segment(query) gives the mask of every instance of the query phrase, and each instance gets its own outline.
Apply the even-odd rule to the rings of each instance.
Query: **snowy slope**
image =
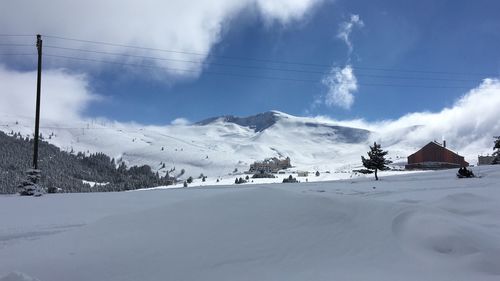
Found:
[[[407,137],[415,128],[401,128],[396,130],[376,132],[358,128],[340,125],[332,121],[303,117],[298,117],[276,111],[271,111],[253,116],[245,117],[224,116],[209,119],[190,125],[148,126],[130,123],[125,124],[103,120],[89,120],[76,123],[67,123],[62,120],[57,121],[43,120],[41,132],[45,139],[67,151],[103,152],[129,165],[147,164],[163,173],[175,167],[177,175],[183,169],[187,170],[184,177],[190,176],[197,177],[202,173],[212,178],[226,176],[236,169],[241,172],[247,170],[254,161],[270,157],[290,157],[295,170],[317,171],[341,171],[360,166],[360,156],[364,155],[373,141],[381,141],[384,147],[390,151],[390,156],[395,163],[404,164],[407,156],[426,143],[409,142]],[[0,130],[7,132],[21,132],[24,136],[32,135],[33,118],[1,115]]]
[[[500,188],[500,167],[490,166],[474,170],[482,178],[458,180],[454,170],[387,177],[378,182],[363,178],[348,181],[252,186],[158,190],[117,193],[56,194],[38,198],[0,195],[0,281],[7,280],[26,280],[30,276],[44,281],[73,280],[208,280],[428,280],[500,280]],[[15,271],[24,273],[11,274],[9,279],[1,277]]]
[[[269,157],[280,156],[291,157],[293,165],[303,169],[332,169],[347,161],[359,162],[359,150],[365,150],[369,132],[365,130],[307,122],[300,118],[277,112],[270,112],[262,115],[264,119],[258,116],[248,119],[240,118],[236,120],[232,118],[217,118],[197,124],[158,127],[102,121],[94,121],[66,124],[62,121],[44,121],[41,131],[46,140],[68,151],[104,152],[117,160],[121,159],[130,165],[148,164],[154,169],[160,168],[162,163],[166,163],[164,171],[175,167],[177,173],[182,169],[186,169],[186,174],[196,177],[201,173],[211,176],[222,176],[232,172],[236,168],[241,171],[247,170],[250,163]],[[3,116],[1,129],[7,133],[13,131],[28,135],[32,132],[32,119],[26,118]],[[267,119],[275,120],[266,124]],[[48,139],[51,134],[56,135]]]

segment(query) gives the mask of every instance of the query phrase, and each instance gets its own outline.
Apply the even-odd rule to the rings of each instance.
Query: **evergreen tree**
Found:
[[[39,160],[39,167],[42,172],[36,178],[30,169],[33,145],[33,140],[23,139],[19,133],[9,136],[0,131],[0,194],[12,194],[17,192],[27,195],[41,194],[37,190],[45,189],[48,193],[59,192],[94,192],[117,191],[173,184],[173,179],[168,175],[162,178],[148,166],[132,167],[128,169],[122,160],[118,168],[112,159],[103,153],[95,153],[88,156],[81,152],[68,153],[44,141],[40,141]],[[91,187],[86,181],[100,183]],[[26,170],[30,172],[25,175]]]
[[[500,164],[500,136],[495,136],[494,139],[494,145],[493,150],[496,150],[492,155],[495,157],[492,162],[492,164]]]
[[[362,162],[364,167],[370,170],[374,170],[375,175],[375,179],[378,180],[377,171],[380,170],[386,170],[389,168],[385,165],[392,163],[390,160],[386,160],[385,157],[386,156],[388,152],[381,149],[381,145],[374,142],[374,146],[370,146],[370,150],[371,151],[367,152],[369,158],[365,158],[361,155]]]

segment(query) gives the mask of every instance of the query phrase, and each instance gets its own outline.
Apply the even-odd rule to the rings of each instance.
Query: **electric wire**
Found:
[[[33,37],[36,35],[28,34],[0,34],[0,37]]]
[[[45,48],[106,55],[136,58],[155,61],[172,61],[193,64],[199,66],[215,66],[247,69],[314,74],[328,75],[332,71],[324,71],[305,69],[298,69],[275,67],[237,64],[214,62],[208,62],[204,60],[195,60],[137,55],[124,53],[110,52],[91,49],[74,48],[51,44],[44,46]],[[301,78],[246,74],[230,72],[220,72],[211,70],[187,69],[148,64],[120,62],[112,60],[107,60],[87,58],[49,53],[45,53],[44,56],[61,59],[74,60],[89,62],[110,64],[124,66],[167,70],[172,72],[216,75],[251,78],[283,81],[310,82],[316,83],[321,82],[321,78],[317,79],[305,79]],[[208,57],[226,58],[242,60],[305,66],[331,67],[332,65],[287,61],[280,61],[265,59],[222,56],[182,51],[135,46],[105,42],[79,39],[52,35],[43,35],[47,38],[118,47],[186,54]],[[356,73],[356,77],[361,77],[381,79],[444,81],[452,83],[465,82],[480,82],[480,79],[468,79],[444,77],[421,77],[379,74]],[[430,71],[403,69],[398,69],[371,67],[353,66],[354,69],[358,69],[382,71],[396,71],[410,73],[441,74],[454,75],[458,74],[463,75],[486,75],[485,73],[481,74],[441,71]],[[389,87],[432,88],[441,88],[468,89],[469,87],[454,85],[418,85],[387,83],[358,83],[358,85],[368,86]],[[33,47],[33,44],[1,43],[0,46],[27,47]],[[36,54],[20,53],[0,53],[0,56],[29,56]],[[0,36],[21,37],[32,36],[34,35],[8,34],[0,34]]]
[[[283,64],[299,65],[323,67],[331,67],[331,65],[325,64],[314,63],[293,61],[275,60],[259,58],[242,57],[217,55],[208,53],[201,53],[157,48],[137,46],[122,44],[99,41],[79,39],[53,35],[43,35],[44,37],[62,40],[108,46],[127,48],[134,49],[154,51],[166,52],[209,57],[229,59],[242,60]],[[484,73],[468,73],[462,72],[440,71],[426,70],[404,69],[394,68],[372,67],[353,65],[353,69],[359,69],[383,71],[407,72],[412,73],[426,73],[439,74],[462,75],[496,75],[498,74]]]
[[[0,53],[0,56],[26,56],[37,55],[34,53],[22,53],[24,54],[18,53]]]
[[[319,71],[299,69],[280,68],[263,66],[242,65],[234,64],[217,63],[217,62],[196,61],[190,60],[160,57],[126,54],[121,53],[91,50],[77,48],[73,48],[50,45],[46,45],[45,48],[53,49],[57,49],[81,52],[90,53],[136,58],[146,59],[150,60],[169,61],[182,62],[207,66],[213,65],[217,66],[238,68],[251,69],[257,69],[276,71],[321,74],[325,75],[329,73],[329,71]],[[383,75],[358,73],[356,76],[363,77],[388,78],[404,80],[420,80],[443,81],[470,82],[477,82],[479,79],[466,79],[446,78],[424,77],[409,77],[389,75]]]
[[[165,67],[154,65],[150,65],[130,63],[124,63],[112,61],[92,59],[86,58],[66,56],[50,54],[44,54],[44,56],[49,57],[83,61],[86,62],[103,63],[116,65],[138,67],[145,68],[160,69],[179,72],[192,73],[201,73],[197,70],[184,69],[178,68]],[[272,80],[276,80],[300,82],[319,83],[322,81],[316,79],[303,79],[283,77],[269,76],[251,75],[225,72],[203,71],[203,74],[230,76],[246,78],[252,78]],[[434,88],[447,89],[467,89],[471,87],[457,86],[429,85],[414,85],[398,84],[376,83],[358,83],[358,85],[363,86],[392,87],[419,88],[423,88],[430,89]]]

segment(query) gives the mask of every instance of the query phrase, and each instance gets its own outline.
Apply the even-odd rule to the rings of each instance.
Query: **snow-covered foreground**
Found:
[[[483,178],[457,180],[454,170],[385,177],[378,183],[367,177],[344,181],[292,184],[278,184],[155,190],[118,193],[64,194],[48,195],[40,198],[0,196],[0,276],[0,280],[31,280],[28,276],[44,281],[69,280],[331,280],[500,280],[500,167],[490,166],[474,170]]]

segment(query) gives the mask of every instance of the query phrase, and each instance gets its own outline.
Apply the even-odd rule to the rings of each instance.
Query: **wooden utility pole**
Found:
[[[35,129],[34,144],[33,167],[34,169],[38,169],[38,156],[39,134],[40,111],[41,86],[41,80],[42,58],[42,42],[41,35],[37,33],[36,38],[36,45],[38,53],[38,61],[37,84],[37,89],[36,106]]]

